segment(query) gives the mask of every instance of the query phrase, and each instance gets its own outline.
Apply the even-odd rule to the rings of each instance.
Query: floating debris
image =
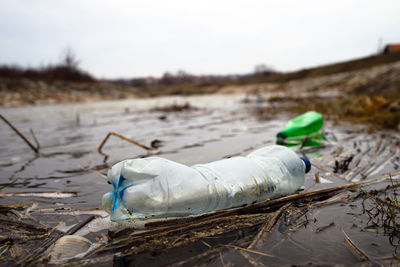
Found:
[[[143,144],[125,136],[120,134],[116,132],[109,132],[98,147],[98,151],[100,154],[104,154],[102,153],[102,149],[106,142],[108,140],[111,135],[113,135],[122,139],[138,146],[146,150],[151,150],[151,148]]]
[[[342,173],[346,172],[349,168],[349,165],[353,159],[354,156],[353,155],[349,155],[351,156],[344,158],[346,159],[340,160],[336,160],[335,162],[335,166],[333,172],[336,173]]]
[[[77,196],[77,192],[64,192],[58,191],[56,192],[0,192],[0,197],[12,197],[16,196],[23,197],[34,197],[53,198],[66,198],[75,197]]]
[[[156,149],[157,149],[163,146],[164,145],[164,141],[156,139],[152,141],[151,142],[151,148]]]
[[[334,221],[333,223],[332,221],[330,224],[323,226],[319,227],[314,231],[317,233],[321,232],[335,225]]]
[[[281,216],[282,216],[283,212],[287,210],[292,204],[293,203],[289,202],[281,207],[279,210],[274,213],[270,213],[266,222],[260,229],[259,231],[253,240],[248,247],[248,249],[259,246],[261,243],[265,242],[265,241],[272,230],[273,228],[276,224]]]
[[[179,112],[191,110],[195,110],[198,108],[193,107],[189,102],[185,102],[184,104],[173,103],[172,105],[161,107],[154,108],[153,111],[170,112]]]
[[[323,123],[323,119],[322,115],[314,111],[309,111],[305,113],[290,120],[285,127],[285,129],[277,133],[277,144],[289,146],[299,146],[304,147],[311,146],[311,147],[324,145],[326,139],[322,131]]]
[[[251,253],[267,257],[270,257],[275,258],[276,256],[262,252],[253,250],[252,249],[244,248],[238,246],[232,245],[226,245],[224,246],[230,247],[234,249],[241,250]]]
[[[36,154],[39,154],[39,150],[40,146],[32,130],[31,131],[33,137],[37,145],[36,147],[18,130],[15,126],[2,115],[0,113],[0,119],[1,119],[25,142]]]
[[[56,241],[56,242],[50,250],[48,254],[50,258],[50,263],[59,263],[75,257],[82,256],[88,251],[92,244],[92,242],[85,238],[77,235],[65,235]]]
[[[361,261],[369,261],[369,257],[360,249],[357,247],[347,234],[343,231],[344,235],[345,235],[346,245],[350,250],[353,254],[355,256]]]

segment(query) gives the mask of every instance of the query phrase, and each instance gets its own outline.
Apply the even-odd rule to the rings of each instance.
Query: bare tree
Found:
[[[62,55],[61,63],[60,65],[73,69],[77,69],[80,63],[75,54],[73,50],[68,46],[63,50]]]
[[[257,74],[264,74],[268,72],[271,72],[272,70],[273,69],[265,64],[257,64],[254,69],[254,73]]]
[[[174,83],[174,76],[173,74],[169,72],[165,72],[162,77],[161,79],[161,83],[166,85],[170,85]]]

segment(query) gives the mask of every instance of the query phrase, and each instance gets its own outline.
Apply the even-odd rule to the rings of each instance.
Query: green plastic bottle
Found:
[[[323,144],[322,140],[326,140],[324,136],[321,132],[323,125],[323,118],[321,114],[317,112],[313,111],[309,111],[297,117],[290,120],[287,124],[284,130],[280,131],[277,135],[277,143],[282,145],[291,146],[301,145],[304,146],[319,146]]]

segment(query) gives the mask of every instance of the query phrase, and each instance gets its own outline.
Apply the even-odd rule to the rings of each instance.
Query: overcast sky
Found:
[[[203,0],[199,1],[181,0],[140,1],[72,0],[0,0],[0,64],[18,64],[22,66],[38,66],[59,61],[63,50],[68,46],[73,50],[80,61],[80,67],[99,78],[135,77],[152,75],[160,76],[166,71],[174,72],[181,69],[194,74],[237,74],[253,72],[255,64],[265,64],[281,71],[288,71],[365,56],[377,52],[379,39],[384,43],[400,42],[400,1],[337,0],[333,1],[307,0],[278,0],[274,1],[262,0]]]

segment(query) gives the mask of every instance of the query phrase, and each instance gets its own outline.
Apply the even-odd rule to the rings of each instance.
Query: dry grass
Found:
[[[154,108],[153,111],[166,112],[180,112],[192,110],[196,110],[197,108],[192,106],[189,102],[186,102],[182,104],[177,103],[173,103],[173,104],[167,106]]]
[[[267,76],[258,76],[232,82],[226,82],[226,84],[243,84],[266,83],[277,82],[281,83],[299,79],[313,78],[328,75],[344,72],[348,72],[368,68],[379,65],[392,63],[395,62],[400,61],[400,53],[392,53],[390,54],[379,54],[366,57],[354,60],[338,63],[307,69],[297,71],[288,73],[278,73]]]
[[[368,192],[361,190],[363,197],[362,207],[363,209],[363,213],[368,215],[369,219],[367,224],[379,227],[383,229],[385,235],[389,236],[389,240],[391,244],[396,248],[395,253],[397,253],[397,249],[400,245],[400,230],[399,215],[400,205],[398,199],[398,195],[397,188],[400,186],[397,182],[396,185],[392,179],[391,180],[392,185],[387,187],[383,192],[373,191]],[[378,196],[383,193],[385,198]]]
[[[310,110],[314,110],[323,114],[328,119],[334,120],[336,122],[342,121],[342,120],[359,123],[368,123],[378,127],[378,128],[397,129],[400,125],[400,98],[391,98],[391,99],[380,96],[358,95],[352,95],[332,98],[300,97],[282,97],[270,99],[270,102],[274,103],[275,105],[264,112],[270,113],[272,111],[276,112],[279,110],[289,111],[295,113],[302,113]]]
[[[140,88],[142,91],[152,97],[156,96],[167,95],[182,95],[205,94],[212,94],[217,92],[221,87],[221,85],[217,83],[213,84],[207,83],[186,83],[182,84],[166,85],[148,86]]]

